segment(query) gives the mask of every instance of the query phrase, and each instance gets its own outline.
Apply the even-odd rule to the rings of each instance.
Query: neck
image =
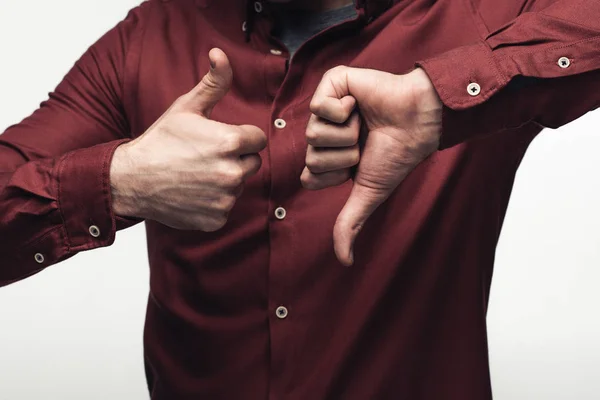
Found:
[[[307,10],[319,12],[320,11],[325,11],[340,8],[349,5],[353,4],[353,0],[298,0],[280,1],[272,0],[273,3],[279,3],[283,6],[295,9]]]

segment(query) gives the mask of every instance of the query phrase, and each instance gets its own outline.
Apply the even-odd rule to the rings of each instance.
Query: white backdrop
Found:
[[[499,246],[489,316],[490,352],[495,400],[600,400],[600,290],[600,181],[598,177],[600,170],[600,112],[595,112],[557,131],[547,131],[531,146],[520,170]],[[0,290],[0,400],[147,400],[142,361],[142,332],[148,281],[147,262],[143,227],[138,226],[118,234],[115,246],[82,254],[31,278]],[[139,0],[0,0],[0,132],[30,113],[47,96],[82,52],[102,34],[124,17]]]

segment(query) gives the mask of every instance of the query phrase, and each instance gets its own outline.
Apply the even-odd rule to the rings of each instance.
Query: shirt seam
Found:
[[[145,4],[139,5],[144,12],[140,13],[139,25],[135,30],[127,44],[127,48],[122,67],[122,73],[123,77],[121,86],[122,94],[123,109],[129,126],[130,131],[127,136],[132,139],[133,135],[134,127],[132,123],[132,118],[129,117],[129,112],[134,108],[130,106],[135,103],[133,99],[134,91],[133,74],[129,74],[129,66],[134,62],[133,57],[134,53],[132,49],[136,44],[139,50],[137,64],[134,70],[139,72],[139,60],[141,57],[142,46],[143,39],[146,33],[148,25],[147,21],[154,6],[154,1],[148,1],[148,10],[143,10]]]
[[[596,29],[595,28],[590,26],[584,25],[574,20],[570,20],[566,19],[553,15],[549,14],[545,11],[538,11],[539,14],[547,17],[553,19],[560,21],[565,22],[569,25],[573,25],[581,27],[589,30],[593,30],[596,31]]]
[[[514,57],[519,56],[526,54],[536,55],[538,54],[555,50],[574,46],[591,41],[595,41],[600,40],[600,34],[592,37],[581,39],[574,42],[564,43],[552,46],[548,46],[548,48],[544,48],[537,50],[533,50],[535,51],[525,49],[521,51],[516,51],[510,53],[513,53],[502,57],[507,58],[514,59]],[[496,52],[493,49],[492,52]]]
[[[105,152],[102,168],[100,172],[100,177],[102,184],[102,189],[106,215],[107,215],[110,220],[110,231],[106,240],[109,244],[114,239],[116,226],[115,215],[112,206],[112,194],[110,186],[110,164],[115,151],[120,144],[116,144],[110,151]]]
[[[497,67],[493,61],[493,51],[488,58],[487,62],[494,70],[494,75],[497,81],[483,93],[481,95],[482,102],[488,100],[497,90],[501,85],[506,83],[507,79],[501,75]],[[449,102],[453,107],[471,104],[473,105],[480,104],[472,99],[467,99],[463,100],[457,99],[452,100],[449,94],[445,87],[445,83],[438,81],[436,87],[443,99],[451,99]],[[440,61],[443,61],[451,58],[455,54],[448,54],[437,59]],[[487,52],[489,48],[482,39],[478,44],[484,47]],[[429,63],[425,61],[424,65],[428,65]],[[468,78],[472,83],[472,78]]]
[[[57,191],[58,195],[57,198],[57,202],[60,218],[61,216],[61,221],[65,229],[66,242],[66,246],[67,252],[70,252],[71,246],[71,240],[66,222],[66,219],[63,210],[61,198],[62,198],[62,177],[66,162],[71,157],[72,153],[67,153],[61,160],[59,163],[57,179]]]
[[[58,231],[64,231],[61,226],[55,226],[46,230],[40,235],[35,237],[16,248],[17,249],[16,253],[19,254],[27,250],[44,241],[47,237],[51,236],[54,232]],[[62,238],[64,234],[63,232],[59,232]]]

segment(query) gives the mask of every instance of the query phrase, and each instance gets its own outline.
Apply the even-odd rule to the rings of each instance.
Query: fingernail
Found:
[[[214,61],[212,60],[208,61],[210,62],[210,69],[213,70],[215,69],[216,65]]]

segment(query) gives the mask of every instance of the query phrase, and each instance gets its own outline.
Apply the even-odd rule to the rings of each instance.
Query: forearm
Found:
[[[117,217],[126,218],[142,218],[144,206],[143,188],[140,188],[140,181],[136,177],[136,171],[135,158],[131,156],[128,145],[124,144],[116,148],[111,164],[109,172],[109,177],[112,202],[112,210]]]

